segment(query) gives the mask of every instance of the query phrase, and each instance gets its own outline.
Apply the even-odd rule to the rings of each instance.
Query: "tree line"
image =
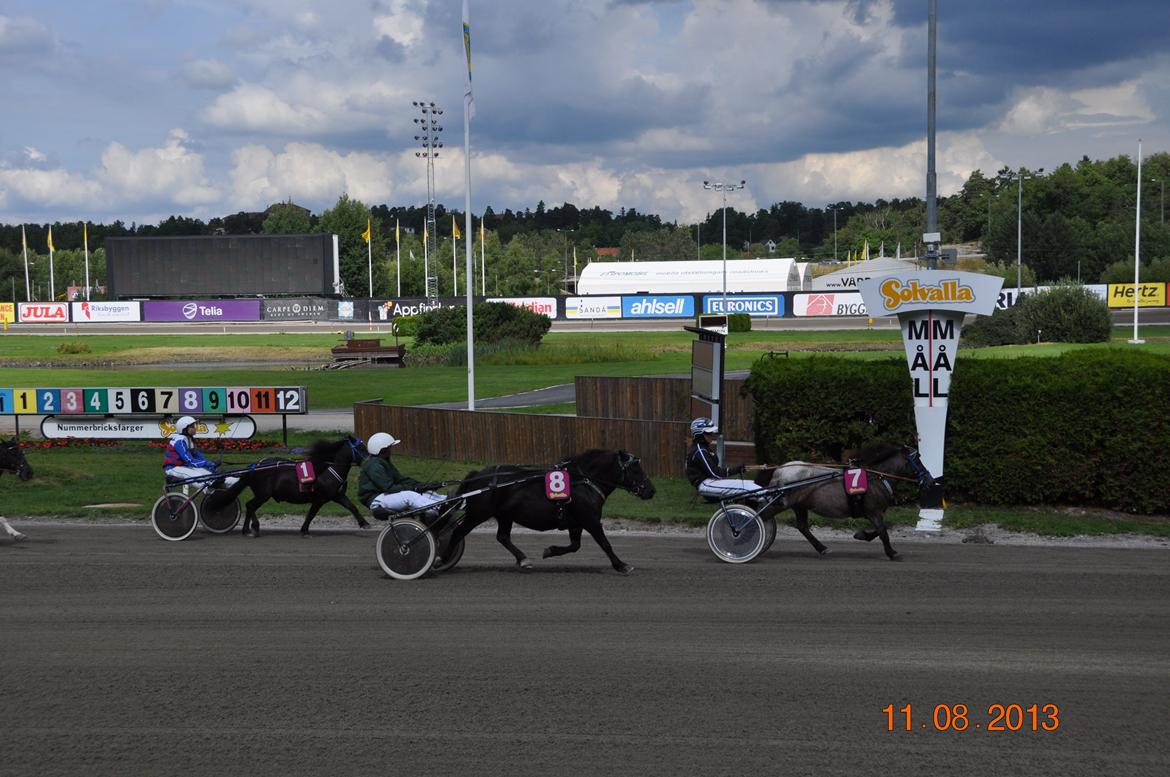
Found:
[[[983,251],[992,271],[1016,279],[1017,231],[1025,281],[1053,282],[1064,278],[1104,283],[1132,278],[1137,184],[1135,160],[1122,156],[1103,161],[1081,160],[1049,172],[1001,169],[991,176],[974,170],[958,193],[938,200],[938,222],[945,243],[974,243]],[[502,295],[553,294],[571,287],[569,281],[588,261],[625,261],[715,259],[722,257],[723,212],[716,206],[698,225],[673,222],[633,209],[580,208],[570,203],[549,208],[542,200],[534,209],[485,211],[484,277],[480,280],[480,218],[475,218],[476,291]],[[368,289],[367,247],[362,235],[370,219],[375,296],[424,294],[424,264],[438,280],[440,294],[464,293],[464,244],[460,239],[452,257],[452,220],[464,230],[463,212],[436,205],[436,255],[430,256],[421,243],[426,206],[368,205],[345,195],[319,215],[290,203],[279,203],[260,213],[243,212],[206,221],[174,215],[156,224],[88,224],[91,283],[103,283],[105,237],[326,232],[340,235],[342,276],[349,294],[364,295]],[[920,254],[926,207],[921,197],[867,202],[842,201],[818,208],[787,200],[751,213],[726,207],[727,251],[730,258],[779,256],[811,261],[839,261],[859,255],[867,243],[872,257],[883,247],[891,257],[900,245],[903,255]],[[1170,281],[1170,230],[1165,223],[1164,181],[1170,176],[1170,155],[1161,152],[1143,160],[1142,251],[1146,279]],[[53,223],[55,285],[60,297],[66,286],[83,278],[82,225],[76,222]],[[0,225],[0,299],[25,299],[20,225]],[[44,299],[48,283],[47,224],[25,224],[33,284],[43,291],[33,297]]]

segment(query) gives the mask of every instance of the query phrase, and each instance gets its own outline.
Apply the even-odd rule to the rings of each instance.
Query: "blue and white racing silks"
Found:
[[[216,465],[205,457],[191,445],[187,437],[180,433],[175,433],[169,439],[163,466],[165,471],[169,471],[175,467],[180,466],[206,469],[214,473],[217,469]]]

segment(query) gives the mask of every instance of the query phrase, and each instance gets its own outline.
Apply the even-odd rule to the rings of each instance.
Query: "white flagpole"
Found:
[[[486,297],[486,273],[485,254],[486,238],[484,221],[481,217],[481,296]]]
[[[85,258],[85,283],[86,287],[85,294],[85,298],[88,302],[90,299],[90,285],[89,262],[88,240],[87,229],[87,224],[83,223],[83,235]]]
[[[1142,165],[1142,143],[1139,137],[1137,159],[1137,176],[1135,234],[1134,300],[1133,317],[1133,337],[1129,342],[1133,344],[1144,344],[1143,340],[1139,339],[1138,318],[1138,313],[1140,301],[1140,236]]]
[[[457,268],[457,240],[453,231],[452,240],[453,264],[453,295],[458,297]]]
[[[396,237],[397,252],[396,263],[396,296],[401,297],[401,275],[400,271],[401,259],[401,253],[399,225],[399,222],[396,218],[396,229],[395,233]]]
[[[22,223],[22,242],[26,288],[26,301],[31,301],[31,288],[30,281],[28,260],[27,241],[25,227]]]
[[[474,110],[471,63],[469,7],[468,0],[463,1],[463,37],[468,73],[464,104],[465,168],[465,230],[468,235],[472,234],[470,138],[470,120]],[[471,241],[469,237],[466,246],[466,270],[467,274],[466,303],[468,380],[468,410],[475,411],[475,395],[474,364],[472,275],[473,262]]]

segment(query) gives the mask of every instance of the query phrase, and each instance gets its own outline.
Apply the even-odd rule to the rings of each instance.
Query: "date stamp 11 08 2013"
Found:
[[[935,704],[928,715],[916,715],[910,703],[898,708],[891,704],[881,709],[886,715],[887,732],[934,731],[1039,732],[1052,732],[1059,729],[1061,711],[1058,705],[1049,703],[1028,705],[995,703],[987,706],[985,715],[974,712],[965,704]]]

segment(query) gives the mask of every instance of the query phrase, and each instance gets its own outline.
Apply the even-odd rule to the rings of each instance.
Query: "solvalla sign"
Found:
[[[860,283],[861,294],[871,316],[897,315],[900,321],[911,380],[915,410],[915,417],[922,462],[940,484],[944,473],[945,434],[949,392],[964,317],[969,314],[990,315],[996,308],[1003,279],[975,273],[935,271],[899,273],[865,280]],[[941,489],[936,489],[933,495],[936,501],[923,506],[917,528],[922,531],[939,531],[943,515]]]

